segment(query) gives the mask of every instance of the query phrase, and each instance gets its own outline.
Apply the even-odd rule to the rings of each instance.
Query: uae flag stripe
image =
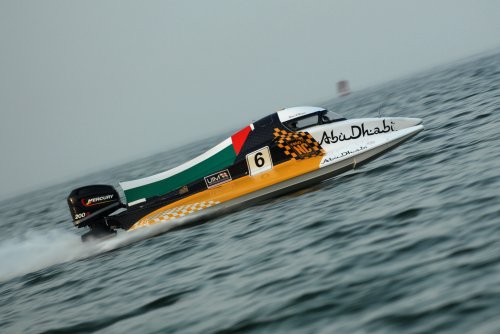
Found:
[[[125,194],[128,203],[134,202],[155,196],[160,196],[185,185],[192,182],[223,169],[233,164],[236,156],[230,137],[228,139],[204,154],[182,165],[168,171],[144,178],[132,181],[122,182],[120,184]]]

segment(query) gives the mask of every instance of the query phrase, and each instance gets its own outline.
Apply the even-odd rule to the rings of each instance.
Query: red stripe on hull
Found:
[[[250,126],[247,126],[231,136],[231,138],[233,145],[234,150],[237,156],[239,154],[249,134],[252,130]]]

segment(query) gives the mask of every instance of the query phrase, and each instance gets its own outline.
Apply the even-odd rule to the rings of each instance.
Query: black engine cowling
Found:
[[[86,226],[91,227],[91,232],[81,237],[85,240],[90,236],[95,237],[101,237],[117,233],[108,225],[106,217],[118,209],[124,206],[121,202],[118,193],[112,186],[106,185],[92,185],[74,189],[69,195],[67,200],[73,221],[73,224],[79,228]]]

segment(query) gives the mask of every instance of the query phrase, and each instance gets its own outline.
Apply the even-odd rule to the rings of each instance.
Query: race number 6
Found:
[[[267,146],[263,148],[248,154],[246,158],[247,163],[249,172],[252,176],[263,172],[272,169],[273,167],[272,159],[270,153],[269,148]]]

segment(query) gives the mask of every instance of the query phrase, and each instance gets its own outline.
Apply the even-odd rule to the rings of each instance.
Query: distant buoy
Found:
[[[339,96],[345,96],[350,94],[349,82],[346,80],[342,80],[338,82],[337,83],[337,91]]]

